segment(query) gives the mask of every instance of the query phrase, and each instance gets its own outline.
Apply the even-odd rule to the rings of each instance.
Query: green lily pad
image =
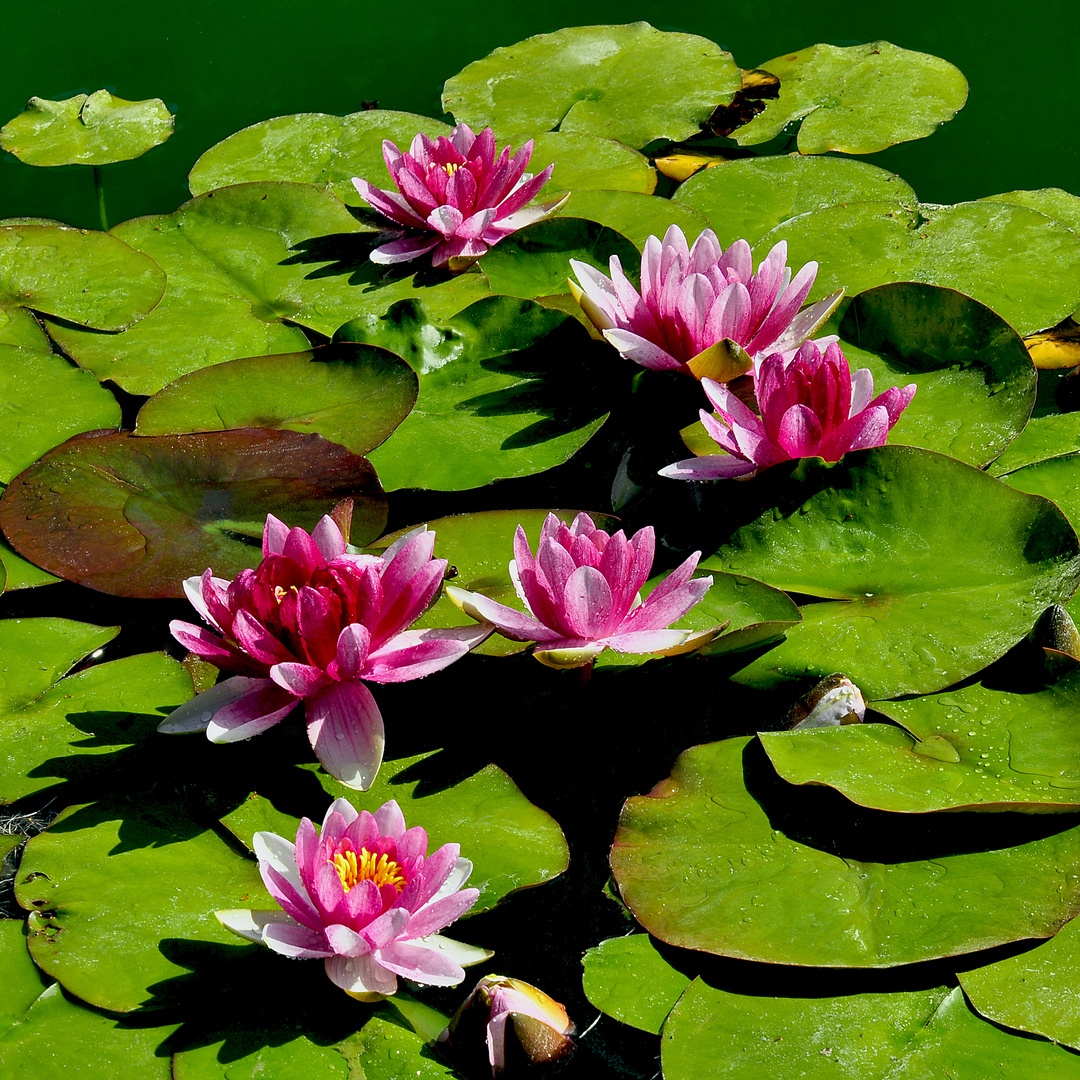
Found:
[[[142,1080],[171,1080],[169,1056],[159,1053],[159,1047],[177,1027],[175,1023],[158,1027],[132,1024],[84,1007],[66,997],[58,984],[54,983],[39,996],[21,1021],[0,1037],[0,1078],[6,1080],[32,1075],[37,1080],[64,1080],[74,1073],[89,1080],[112,1080],[119,1076],[137,1076]]]
[[[340,329],[338,338],[381,346],[401,354],[420,378],[416,407],[371,458],[385,489],[416,488],[453,491],[479,487],[499,478],[533,475],[565,462],[601,428],[610,406],[610,388],[596,367],[590,372],[586,359],[575,361],[573,394],[566,390],[568,351],[595,349],[581,325],[531,301],[496,295],[479,301],[449,320],[438,320],[410,301],[394,307],[381,320],[359,320]]]
[[[19,224],[0,227],[0,303],[29,309],[100,331],[119,331],[128,328],[151,312],[159,303],[165,291],[166,275],[154,259],[110,234],[80,230],[58,225]]]
[[[888,446],[850,453],[837,465],[804,460],[793,473],[775,475],[776,488],[762,494],[774,508],[743,528],[702,566],[749,575],[782,589],[829,599],[803,607],[803,622],[788,631],[786,640],[733,677],[746,685],[796,687],[841,670],[871,699],[933,692],[976,673],[1024,637],[1048,605],[1065,602],[1075,590],[1080,565],[1076,535],[1053,503],[1020,494],[976,469],[930,451],[900,446]]]
[[[647,934],[632,934],[619,938],[609,939],[586,951],[583,960],[583,989],[591,1004],[604,1013],[626,1024],[654,1034],[659,1034],[666,1018],[692,980],[675,969],[662,958]]]
[[[1048,835],[1048,819],[978,815],[934,816],[934,828],[918,829],[907,816],[860,810],[831,791],[792,788],[777,779],[750,739],[730,739],[689,749],[678,758],[671,775],[646,796],[631,797],[624,806],[612,848],[611,865],[625,904],[652,935],[671,944],[726,956],[774,963],[845,967],[886,967],[970,952],[1006,942],[1051,936],[1073,915],[1079,888],[1046,868],[1072,865],[1080,853],[1080,827]]]
[[[962,973],[958,978],[974,1009],[996,1024],[1041,1035],[1075,1049],[1080,1047],[1080,990],[1073,975],[1080,952],[1080,922],[1074,919],[1066,924],[1053,938],[1033,949],[990,965]]]
[[[317,821],[333,799],[345,797],[358,809],[373,811],[391,798],[399,803],[408,826],[423,826],[429,835],[429,852],[447,842],[459,843],[462,855],[472,861],[475,868],[468,884],[482,892],[470,915],[489,910],[513,892],[551,880],[566,869],[570,853],[558,824],[545,812],[529,802],[506,773],[493,764],[448,787],[440,778],[438,756],[424,754],[383,763],[374,786],[365,794],[346,788],[318,770],[315,764],[297,767],[314,774],[326,795],[325,803],[308,807],[308,814]],[[221,821],[248,848],[256,831],[268,830],[294,840],[301,817],[279,810],[271,798],[255,794]],[[289,800],[291,784],[280,786],[282,799]],[[297,773],[296,784],[307,780]]]
[[[1030,465],[1054,458],[1073,454],[1080,450],[1080,413],[1073,412],[1033,418],[1019,435],[987,470],[993,476],[1002,477]]]
[[[681,185],[671,200],[677,205],[701,212],[726,246],[742,237],[752,244],[781,223],[799,215],[833,206],[865,202],[882,202],[917,205],[916,193],[897,175],[864,162],[841,158],[809,157],[793,154],[735,160],[697,173]]]
[[[890,434],[890,441],[938,451],[979,467],[991,462],[1023,430],[1035,402],[1037,374],[1023,341],[1002,318],[981,303],[950,289],[915,283],[896,283],[877,287],[853,299],[838,330],[852,369],[867,367],[872,373],[877,391],[914,382],[919,389]]]
[[[186,373],[234,358],[305,351],[310,343],[294,322],[328,336],[346,322],[361,315],[380,315],[396,300],[422,295],[434,314],[453,314],[489,290],[481,275],[433,275],[415,284],[413,272],[388,272],[367,260],[372,232],[365,230],[338,199],[309,185],[266,182],[215,190],[193,199],[171,215],[140,218],[117,226],[112,233],[157,259],[169,275],[169,292],[153,315],[125,334],[105,336],[51,323],[48,330],[68,354],[102,380],[110,379],[131,393],[149,394]]]
[[[577,216],[592,216],[577,213],[578,195],[596,191],[652,194],[657,185],[657,172],[644,155],[619,141],[597,135],[560,129],[555,131],[524,132],[509,139],[510,146],[515,150],[530,138],[535,146],[527,169],[535,176],[550,164],[554,166],[552,176],[536,198],[537,202],[547,202],[564,192],[575,193],[569,209]]]
[[[5,437],[0,449],[0,482],[7,483],[52,447],[72,436],[90,430],[120,426],[121,408],[115,397],[89,374],[77,368],[61,356],[32,349],[0,344],[0,410],[3,414]],[[43,400],[51,403],[47,409],[42,408]]]
[[[815,210],[783,223],[758,241],[754,255],[761,259],[778,239],[788,241],[788,265],[798,266],[814,258],[821,266],[809,300],[821,299],[842,286],[854,294],[891,281],[917,281],[955,289],[993,309],[1019,333],[1027,335],[1057,324],[1080,305],[1080,245],[1073,230],[1028,207],[983,201],[939,207],[922,204],[916,208],[888,202],[861,202]],[[1056,269],[1050,276],[1043,271],[1048,265]],[[1023,260],[1015,257],[1019,250],[1026,252]]]
[[[964,107],[969,87],[962,73],[953,64],[932,55],[899,48],[885,40],[847,47],[819,44],[767,61],[757,66],[781,78],[779,97],[767,105],[763,113],[732,133],[740,145],[756,145],[774,139],[791,121],[802,120],[797,139],[800,154],[819,154],[835,150],[853,154],[872,153],[901,142],[928,137]]]
[[[676,142],[695,134],[717,105],[729,103],[742,84],[739,69],[729,54],[712,42],[694,35],[662,32],[643,22],[617,26],[582,26],[534,36],[475,61],[445,83],[442,102],[444,109],[478,129],[489,125],[497,130],[554,130],[599,135],[639,148],[662,137]]]
[[[76,164],[96,166],[137,158],[167,140],[173,134],[174,118],[160,98],[129,102],[103,89],[90,95],[80,94],[56,101],[32,96],[23,112],[0,129],[0,146],[27,164],[39,166],[56,166]]]
[[[261,560],[261,538],[267,513],[283,514],[288,523],[310,529],[342,499],[354,499],[353,538],[359,544],[377,537],[386,524],[387,504],[369,461],[317,435],[249,428],[231,431],[141,438],[127,433],[87,433],[56,447],[8,486],[0,503],[0,528],[19,552],[36,564],[62,577],[114,595],[145,597],[182,596],[182,581],[212,566],[218,576],[230,578]]]
[[[1072,454],[1040,461],[1011,472],[1001,480],[1016,490],[1051,499],[1064,513],[1074,528],[1080,527],[1080,457]]]
[[[0,1009],[0,1046],[9,1026],[20,1022],[48,984],[29,955],[26,942],[26,925],[22,920],[10,919],[0,919],[0,976],[3,980],[4,994]]]
[[[243,945],[214,918],[214,910],[239,908],[266,909],[276,906],[263,888],[255,862],[237,853],[216,834],[188,816],[175,800],[116,799],[64,810],[46,831],[28,841],[16,884],[18,903],[31,911],[29,949],[37,965],[90,1005],[118,1012],[167,1004],[205,976],[204,962],[227,963],[259,948]],[[201,975],[188,974],[197,964]]]
[[[913,813],[965,809],[1071,812],[1080,809],[1080,749],[1076,745],[1077,717],[1080,706],[1080,676],[1072,672],[1058,682],[1038,690],[1011,692],[974,683],[961,689],[901,702],[874,702],[872,707],[903,727],[869,723],[815,731],[762,734],[760,738],[778,773],[790,783],[832,785],[855,803],[884,810]]]
[[[164,716],[192,696],[192,679],[181,664],[160,653],[149,653],[96,665],[57,681],[30,700],[5,709],[0,718],[3,739],[0,754],[0,805],[53,786],[59,779],[83,779],[106,768],[124,769],[125,749],[153,735]],[[34,619],[12,627],[12,619],[0,623],[0,637],[10,661],[30,665],[45,653],[64,648],[63,628],[55,627],[56,620]],[[28,646],[24,629],[30,624],[38,625],[38,635]]]
[[[544,297],[569,293],[567,280],[571,272],[569,261],[573,259],[607,270],[611,255],[618,255],[625,269],[635,277],[640,258],[638,251],[625,236],[597,222],[564,216],[541,222],[511,235],[489,250],[480,261],[480,267],[487,276],[493,293],[526,298]]]
[[[651,234],[662,238],[671,224],[679,226],[691,244],[708,225],[706,218],[694,209],[671,200],[637,192],[601,190],[591,191],[575,191],[566,211],[577,217],[596,222],[620,234],[640,249]],[[640,260],[635,257],[626,269],[632,272]],[[601,267],[606,271],[607,265],[601,262]]]
[[[290,181],[323,187],[349,206],[366,206],[350,180],[356,175],[380,187],[392,187],[382,153],[382,141],[389,140],[406,152],[416,134],[423,133],[433,138],[449,135],[451,128],[437,120],[415,114],[375,109],[342,116],[319,113],[306,113],[278,117],[244,128],[207,150],[196,162],[189,175],[189,189],[194,197],[216,188],[257,181]]]
[[[136,434],[140,436],[257,427],[316,433],[361,455],[383,442],[409,413],[417,399],[417,378],[405,362],[391,353],[370,346],[340,343],[298,353],[239,359],[191,373],[164,388],[143,405],[137,419]]]
[[[5,592],[51,584],[61,581],[61,579],[41,569],[19,555],[0,537],[0,578],[3,582],[3,591]]]
[[[1019,190],[985,197],[982,201],[998,202],[1029,207],[1069,227],[1075,232],[1080,233],[1080,197],[1059,188],[1045,188],[1036,190]]]
[[[32,313],[28,310],[10,303],[0,303],[0,344],[36,350],[48,353],[52,351],[49,339]]]

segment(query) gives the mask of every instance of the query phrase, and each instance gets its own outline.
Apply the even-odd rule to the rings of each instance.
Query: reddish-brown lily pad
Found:
[[[104,592],[130,597],[181,597],[183,580],[212,566],[217,576],[229,578],[260,561],[263,525],[268,512],[309,530],[343,498],[354,499],[353,542],[364,544],[381,535],[388,511],[380,483],[367,459],[317,435],[249,427],[230,431],[140,438],[127,433],[89,432],[53,449],[9,484],[0,503],[0,527],[18,552],[51,573]]]

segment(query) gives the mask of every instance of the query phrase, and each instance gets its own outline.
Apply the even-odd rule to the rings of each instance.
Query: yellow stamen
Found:
[[[385,885],[392,885],[399,893],[406,885],[406,878],[399,864],[384,854],[378,857],[363,847],[359,853],[352,850],[339,851],[330,860],[338,874],[346,893],[354,886],[363,880],[371,880],[379,888]]]
[[[441,165],[431,161],[428,166],[429,169],[440,168],[451,176],[462,166],[457,163],[448,163]]]
[[[274,596],[279,606],[289,591],[298,596],[298,588],[295,586],[290,586],[288,590],[287,590],[281,586],[276,586],[274,589]]]

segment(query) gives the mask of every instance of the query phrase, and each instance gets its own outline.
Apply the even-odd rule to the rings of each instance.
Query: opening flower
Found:
[[[686,371],[700,379],[707,376],[724,382],[750,370],[752,360],[769,352],[791,352],[819,328],[842,298],[842,290],[800,312],[816,276],[817,262],[806,263],[794,278],[786,264],[786,242],[777,242],[754,274],[750,245],[740,238],[724,250],[712,229],[705,229],[690,248],[680,227],[671,225],[662,241],[652,235],[646,241],[641,259],[640,294],[627,279],[617,255],[610,258],[610,278],[586,263],[570,260],[581,286],[569,281],[570,289],[588,317],[623,356],[649,369]]]
[[[814,342],[806,342],[790,360],[776,352],[761,362],[754,382],[760,418],[725,386],[706,378],[701,384],[720,417],[701,411],[701,420],[709,435],[725,453],[682,460],[661,470],[661,475],[681,479],[750,478],[758,471],[787,460],[817,456],[835,462],[850,450],[884,445],[892,427],[914,396],[916,384],[890,389],[873,398],[873,377],[868,369],[858,369],[853,375],[839,346],[833,343],[822,353]]]
[[[421,827],[407,828],[397,801],[389,801],[373,814],[357,810],[344,798],[330,805],[319,833],[307,817],[300,822],[295,844],[275,833],[257,832],[252,840],[263,882],[283,911],[228,910],[215,913],[224,926],[240,936],[263,943],[284,956],[303,959],[323,958],[329,979],[351,995],[368,1001],[396,993],[398,975],[428,985],[453,986],[464,980],[463,966],[488,960],[492,953],[437,934],[475,904],[480,890],[463,887],[473,869],[470,861],[459,856],[459,845],[450,842],[428,856],[428,837]]]
[[[373,782],[382,759],[384,740],[382,716],[366,684],[409,681],[443,669],[485,638],[484,628],[408,630],[439,593],[447,561],[432,558],[435,532],[420,528],[398,540],[381,556],[348,554],[339,527],[325,516],[310,535],[269,515],[263,533],[263,560],[256,570],[244,570],[233,582],[213,577],[211,569],[184,582],[186,595],[213,630],[181,621],[170,623],[172,635],[195,655],[234,675],[199,695],[172,713],[158,728],[168,733],[204,730],[212,742],[244,741],[281,721],[302,700],[305,704],[307,731],[315,753],[327,772],[350,787],[365,789]]]
[[[553,174],[551,164],[536,176],[524,172],[534,149],[531,139],[511,158],[508,146],[496,158],[496,141],[491,127],[477,135],[464,123],[456,125],[450,136],[432,140],[422,133],[415,137],[407,154],[387,139],[383,144],[384,159],[398,191],[381,190],[360,177],[351,180],[362,198],[378,212],[403,229],[392,241],[376,248],[369,257],[378,264],[392,264],[413,260],[430,252],[433,266],[457,268],[482,256],[492,246],[515,231],[552,215],[569,197],[539,207],[526,207]]]
[[[628,540],[622,530],[612,535],[598,528],[587,513],[579,513],[570,526],[550,513],[541,529],[535,559],[521,525],[516,530],[510,574],[527,614],[474,592],[448,586],[447,596],[468,615],[493,625],[503,635],[514,640],[537,642],[536,658],[553,667],[574,667],[587,665],[608,646],[622,653],[652,653],[679,649],[691,636],[691,631],[665,629],[695,606],[712,584],[711,576],[691,580],[701,553],[697,551],[670,574],[642,603],[639,591],[649,576],[654,556],[655,536],[651,526],[645,527]]]

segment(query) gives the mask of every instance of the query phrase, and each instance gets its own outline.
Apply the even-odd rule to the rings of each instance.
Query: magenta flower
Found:
[[[361,178],[351,180],[362,198],[403,230],[390,242],[374,249],[370,257],[374,263],[389,264],[411,261],[431,251],[433,265],[440,268],[455,259],[452,269],[460,268],[460,261],[474,261],[506,236],[555,212],[569,197],[544,206],[525,208],[551,176],[553,165],[535,176],[525,172],[534,145],[530,139],[511,160],[508,146],[496,157],[496,140],[491,127],[477,135],[464,123],[456,125],[450,136],[432,140],[422,133],[416,135],[407,154],[387,139],[383,144],[384,158],[398,192],[382,190]]]
[[[407,828],[397,802],[387,801],[375,814],[359,812],[344,798],[330,805],[318,834],[308,817],[301,820],[295,844],[271,832],[257,832],[252,840],[263,882],[283,911],[219,910],[216,917],[231,931],[293,959],[323,958],[329,979],[353,996],[370,1001],[396,992],[398,975],[428,985],[453,986],[464,980],[463,965],[479,963],[493,954],[437,934],[475,904],[480,890],[463,887],[473,869],[470,861],[459,857],[459,844],[445,844],[429,856],[427,833],[420,827]]]
[[[641,260],[640,293],[628,282],[617,256],[610,257],[610,278],[585,263],[570,260],[581,286],[568,284],[585,313],[621,355],[649,369],[687,371],[699,378],[719,374],[724,381],[749,369],[748,361],[737,370],[730,370],[717,354],[717,343],[732,341],[752,360],[768,352],[788,352],[796,348],[819,328],[839,302],[843,290],[800,312],[816,276],[817,262],[807,263],[793,279],[786,265],[786,242],[777,242],[754,274],[750,245],[740,238],[724,251],[711,228],[703,231],[690,249],[681,228],[672,224],[661,241],[653,235],[646,240]]]
[[[510,574],[527,614],[476,593],[449,586],[446,595],[469,616],[490,624],[511,640],[537,642],[536,658],[553,667],[578,667],[589,663],[608,646],[621,653],[649,653],[680,649],[691,636],[691,631],[666,629],[670,623],[682,617],[697,603],[712,584],[712,577],[691,580],[701,552],[690,556],[642,601],[638,592],[649,576],[654,556],[655,538],[652,526],[645,527],[628,540],[622,530],[612,535],[598,528],[587,514],[579,513],[570,527],[551,513],[543,523],[535,559],[521,525],[516,530]]]
[[[233,675],[175,710],[158,728],[168,733],[204,730],[212,742],[245,740],[278,723],[304,700],[308,735],[318,760],[331,775],[350,787],[366,789],[373,781],[383,757],[383,719],[365,682],[402,682],[422,677],[448,666],[485,638],[482,628],[407,630],[439,593],[447,561],[432,558],[435,533],[421,528],[398,540],[381,556],[348,554],[340,530],[330,517],[323,517],[312,533],[288,527],[270,514],[264,528],[262,564],[255,570],[244,570],[233,582],[213,577],[210,569],[183,584],[189,599],[213,630],[176,620],[169,626],[174,637],[194,654]]]
[[[775,352],[762,362],[754,379],[760,419],[725,386],[708,379],[701,384],[719,414],[719,419],[702,410],[700,415],[707,432],[725,453],[682,460],[661,470],[661,475],[681,479],[749,478],[758,471],[787,460],[817,456],[835,462],[850,450],[885,445],[888,433],[914,396],[916,385],[889,389],[873,399],[873,377],[867,368],[852,373],[838,344],[830,344],[823,355],[815,343],[807,341],[790,360]]]

